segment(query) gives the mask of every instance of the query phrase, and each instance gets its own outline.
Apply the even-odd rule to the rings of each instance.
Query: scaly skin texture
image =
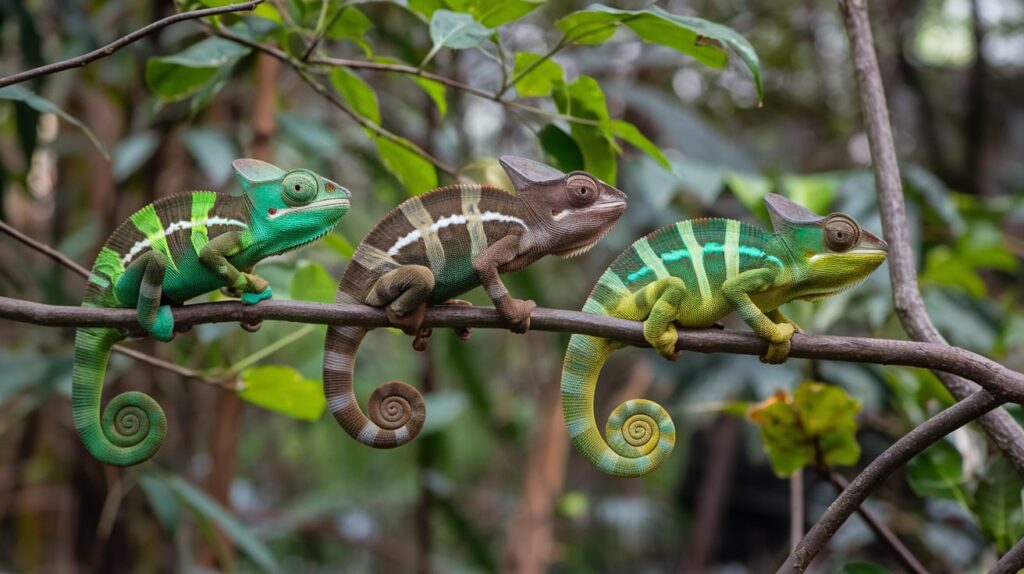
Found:
[[[514,332],[526,332],[535,302],[512,298],[498,274],[519,270],[548,253],[569,257],[585,252],[610,231],[627,206],[623,193],[583,172],[565,174],[546,165],[522,158],[504,157],[500,160],[517,193],[482,185],[447,186],[408,200],[386,215],[358,246],[339,286],[336,302],[384,307],[392,321],[417,338],[413,346],[422,351],[428,331],[419,329],[427,305],[462,303],[450,299],[481,284]],[[425,418],[425,406],[420,392],[404,382],[392,381],[376,388],[369,401],[369,419],[359,407],[352,383],[356,351],[368,329],[360,327],[330,326],[325,344],[324,387],[328,405],[340,425],[358,442],[379,448],[393,448],[411,441],[421,429]]]
[[[307,170],[286,171],[259,160],[239,159],[232,163],[245,191],[241,196],[230,196],[202,190],[168,197],[142,208],[116,229],[103,246],[92,268],[82,305],[94,307],[135,307],[140,325],[152,338],[165,342],[173,339],[174,327],[170,306],[219,288],[252,305],[273,295],[267,282],[251,272],[256,263],[266,257],[301,247],[327,234],[348,210],[350,194],[346,189]],[[129,391],[113,398],[101,412],[101,399],[105,372],[112,346],[128,335],[119,329],[90,328],[77,330],[73,373],[72,406],[75,427],[88,451],[103,463],[121,466],[135,465],[150,458],[159,448],[166,433],[166,418],[160,406],[147,394]]]
[[[621,254],[603,274],[582,309],[586,312],[644,322],[644,337],[663,357],[676,360],[677,327],[710,327],[734,309],[755,332],[770,343],[763,362],[780,363],[786,359],[792,334],[801,329],[779,310],[781,304],[797,299],[816,300],[838,293],[861,281],[886,259],[886,243],[863,229],[844,213],[819,216],[778,195],[770,194],[766,199],[775,232],[771,234],[749,224],[723,219],[708,219],[679,222],[654,231]],[[593,409],[598,376],[608,356],[623,344],[591,336],[572,335],[563,366],[561,385],[564,416],[574,446],[601,471],[618,477],[637,477],[651,472],[666,460],[676,441],[674,425],[665,409],[650,400],[630,400],[618,406],[609,417],[603,437],[599,431]]]

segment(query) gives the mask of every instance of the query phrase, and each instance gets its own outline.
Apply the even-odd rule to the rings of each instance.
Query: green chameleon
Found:
[[[677,327],[710,327],[733,310],[759,335],[770,342],[764,363],[781,363],[787,358],[791,336],[800,328],[780,311],[780,305],[793,300],[819,300],[850,288],[875,270],[886,258],[887,243],[863,229],[850,216],[836,212],[823,218],[779,195],[770,194],[765,198],[774,230],[772,235],[752,225],[729,219],[705,219],[684,221],[658,229],[635,243],[615,259],[596,284],[583,308],[584,312],[642,321],[645,339],[664,357],[676,360]],[[597,468],[613,476],[636,477],[651,472],[666,460],[675,443],[675,426],[664,408],[648,399],[628,400],[617,407],[608,418],[604,439],[599,431],[593,410],[598,376],[607,357],[623,343],[591,336],[573,335],[563,365],[561,389],[565,422],[575,447]]]
[[[202,190],[167,197],[144,207],[116,229],[102,248],[91,271],[82,305],[89,307],[136,307],[139,325],[155,340],[170,341],[175,333],[170,305],[179,305],[193,297],[221,288],[250,305],[272,296],[268,282],[250,272],[259,260],[305,246],[328,233],[349,210],[350,191],[308,170],[299,169],[287,172],[270,164],[252,159],[238,159],[232,163],[245,192],[237,197]],[[117,395],[101,412],[100,405],[105,372],[112,346],[130,333],[114,328],[87,328],[77,330],[72,381],[72,409],[75,428],[90,453],[104,463],[127,467],[147,460],[158,450],[166,433],[166,418],[160,406],[147,394],[132,391]]]
[[[626,195],[583,171],[565,174],[549,166],[528,159],[506,156],[499,160],[515,188],[515,194],[487,185],[453,185],[407,200],[384,217],[360,243],[340,282],[336,302],[384,307],[391,321],[416,337],[413,347],[422,350],[430,330],[420,328],[427,305],[462,303],[450,299],[481,284],[513,331],[521,333],[528,330],[535,303],[512,298],[498,274],[519,270],[547,254],[571,257],[586,252],[611,230],[626,208]],[[358,442],[379,448],[395,448],[415,438],[426,417],[421,393],[404,382],[392,381],[376,388],[369,400],[369,418],[359,409],[353,386],[355,354],[368,329],[356,326],[331,326],[325,339],[324,388],[328,405],[340,425]],[[460,338],[468,338],[468,329],[460,330]]]

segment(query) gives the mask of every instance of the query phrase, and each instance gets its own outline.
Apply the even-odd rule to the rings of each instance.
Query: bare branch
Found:
[[[84,66],[96,60],[109,56],[121,48],[177,22],[221,14],[240,11],[251,11],[264,0],[251,0],[244,3],[210,8],[175,14],[152,23],[91,52],[72,58],[0,78],[0,88],[69,69],[75,67]]]
[[[863,505],[858,507],[857,512],[877,537],[887,544],[902,562],[907,571],[916,574],[928,574],[928,571],[891,530]],[[821,474],[841,492],[849,487],[850,483],[844,476],[833,470],[822,469]]]
[[[1001,400],[986,391],[978,391],[918,426],[888,448],[868,465],[832,503],[780,569],[778,573],[804,572],[815,557],[850,516],[883,481],[913,457],[951,432],[967,424],[1002,404]]]
[[[925,307],[918,287],[914,256],[910,244],[902,185],[889,115],[867,11],[866,0],[838,0],[849,40],[871,152],[885,238],[889,245],[889,263],[896,313],[910,337],[916,340],[940,344],[946,342],[932,322]],[[1005,410],[999,409],[983,417],[980,422],[984,430],[1014,465],[1020,474],[1024,475],[1024,430]],[[936,373],[957,400],[962,400],[977,390],[976,386],[958,376]]]
[[[825,359],[931,368],[956,373],[976,381],[1004,401],[1024,402],[1024,376],[980,355],[955,347],[926,343],[864,338],[797,334],[792,339],[790,357]],[[252,323],[267,320],[373,327],[391,326],[383,310],[371,306],[271,300],[255,305],[245,305],[239,302],[202,303],[173,308],[175,326],[186,327],[203,323],[228,322]],[[49,305],[0,297],[0,318],[48,326],[111,327],[138,331],[137,317],[134,309],[119,309]],[[646,346],[641,322],[557,309],[538,309],[532,314],[531,329],[539,331],[554,331],[578,333],[618,340],[637,346]],[[685,329],[679,331],[678,349],[705,353],[718,352],[754,355],[764,355],[768,344],[753,332]],[[466,326],[504,329],[508,326],[495,309],[481,307],[447,307],[428,308],[424,327],[451,327]]]
[[[1007,553],[1002,556],[994,567],[989,572],[989,574],[1013,574],[1017,573],[1024,568],[1024,538],[1015,544]]]
[[[37,251],[53,259],[65,267],[84,278],[88,278],[89,274],[89,270],[83,267],[59,251],[49,246],[30,237],[0,219],[0,230],[32,249]]]

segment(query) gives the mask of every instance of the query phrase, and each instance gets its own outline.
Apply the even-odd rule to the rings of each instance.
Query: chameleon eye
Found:
[[[570,202],[574,205],[579,207],[587,205],[595,201],[598,194],[597,184],[590,176],[583,174],[574,174],[569,177],[566,184]]]
[[[317,193],[317,181],[310,174],[302,172],[290,174],[283,179],[282,186],[282,192],[284,200],[290,205],[301,205],[306,204],[313,200]]]
[[[860,228],[856,221],[844,214],[837,213],[828,216],[824,223],[824,240],[827,247],[834,252],[843,252],[848,250],[858,244],[861,234]]]

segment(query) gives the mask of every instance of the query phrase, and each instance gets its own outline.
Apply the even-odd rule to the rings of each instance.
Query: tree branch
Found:
[[[978,391],[913,429],[871,462],[850,484],[827,509],[778,571],[779,573],[804,572],[814,558],[847,520],[876,488],[896,470],[925,449],[953,431],[967,424],[1002,404],[1001,400],[986,391]]]
[[[886,100],[868,16],[866,0],[837,0],[849,40],[871,152],[885,238],[889,245],[889,263],[896,313],[910,337],[916,340],[939,344],[947,343],[932,322],[922,300],[917,280],[915,260],[910,244],[902,185]],[[1004,410],[1000,409],[983,417],[980,422],[984,430],[1014,465],[1020,474],[1024,475],[1024,429]],[[977,387],[962,378],[942,373],[936,373],[957,400],[962,400],[976,391]]]
[[[930,368],[956,373],[976,381],[1004,401],[1024,403],[1024,375],[1011,370],[987,358],[956,347],[927,343],[866,338],[796,334],[792,339],[790,357],[799,358],[825,359]],[[383,310],[369,306],[269,300],[256,305],[245,305],[239,302],[202,303],[173,308],[176,327],[186,327],[204,323],[228,322],[253,323],[264,320],[374,327],[391,326]],[[48,305],[0,297],[0,318],[47,326],[123,328],[139,334],[136,310]],[[641,322],[558,309],[538,309],[532,314],[531,329],[538,331],[554,331],[578,333],[618,340],[637,346],[646,346]],[[737,354],[762,355],[767,351],[767,343],[753,332],[684,329],[679,331],[678,349],[704,353],[721,352]],[[456,327],[465,326],[506,329],[508,325],[496,310],[490,308],[445,306],[427,309],[424,327]]]
[[[1005,554],[1001,557],[997,563],[989,572],[989,574],[1014,574],[1019,572],[1024,566],[1024,539],[1021,539]]]
[[[877,537],[887,544],[897,556],[907,570],[915,574],[928,574],[928,571],[891,530],[863,505],[858,507],[857,512]],[[833,484],[840,493],[849,487],[850,483],[844,476],[833,470],[821,469],[821,473],[827,480]]]
[[[109,56],[121,48],[177,22],[238,11],[251,11],[264,0],[251,0],[244,3],[210,8],[175,14],[152,23],[91,52],[72,58],[0,78],[0,88],[15,84],[75,67],[85,66],[93,61]]]

